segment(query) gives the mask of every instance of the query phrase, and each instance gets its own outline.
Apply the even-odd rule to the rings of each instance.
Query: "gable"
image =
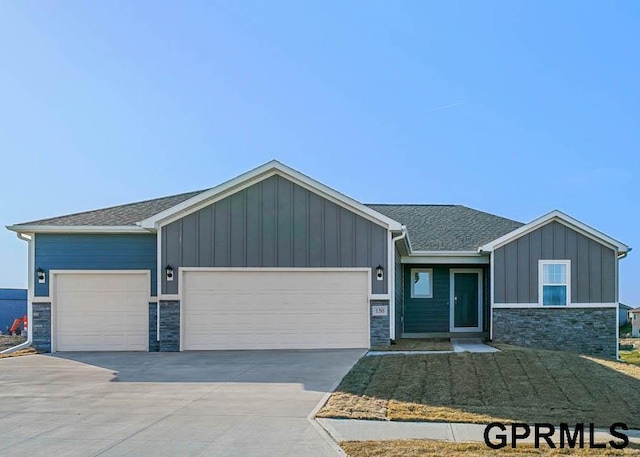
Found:
[[[554,219],[538,228],[515,239],[497,248],[494,253],[494,293],[495,303],[538,303],[538,260],[571,260],[571,279],[572,303],[611,303],[616,301],[616,271],[617,259],[615,250]]]
[[[387,265],[387,229],[279,175],[273,175],[172,222],[161,228],[162,263],[178,267],[364,267],[375,269],[376,265]],[[178,292],[177,280],[167,282],[163,279],[163,293],[174,294]],[[387,293],[387,281],[372,281],[373,294]]]

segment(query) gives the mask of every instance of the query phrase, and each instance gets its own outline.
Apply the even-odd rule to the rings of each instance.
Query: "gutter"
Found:
[[[630,251],[632,251],[633,248],[629,247],[627,250],[627,251],[620,253],[617,258],[620,260],[626,258]]]
[[[390,307],[390,314],[389,319],[390,325],[390,329],[393,336],[392,340],[396,340],[395,336],[396,330],[395,326],[396,324],[395,313],[396,308],[395,297],[395,278],[396,276],[394,271],[393,277],[390,279],[390,283],[393,284],[393,290],[389,289]],[[401,234],[391,239],[391,245],[389,248],[389,250],[393,249],[393,255],[395,258],[395,252],[396,242],[403,239],[407,236],[407,230],[405,225],[401,225]],[[395,268],[395,261],[393,265]]]
[[[33,247],[34,235],[28,236],[21,232],[17,232],[16,234],[18,238],[28,243],[28,293],[27,312],[28,326],[27,341],[16,346],[7,349],[0,352],[0,354],[6,354],[18,351],[30,347],[32,344],[33,335],[32,326],[32,302],[33,292],[32,288],[33,280],[33,253],[34,245]]]

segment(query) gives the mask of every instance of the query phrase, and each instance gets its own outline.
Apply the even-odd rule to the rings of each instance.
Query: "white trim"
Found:
[[[31,299],[32,304],[33,303],[51,303],[51,297],[49,296],[44,297],[42,296],[36,296]]]
[[[615,328],[616,340],[616,360],[620,360],[619,357],[619,349],[620,345],[619,341],[620,335],[620,330],[619,332],[620,326],[619,318],[620,314],[619,311],[619,307],[618,305],[615,313],[616,315],[616,324]]]
[[[562,306],[555,305],[555,306],[546,305],[542,305],[538,303],[498,303],[491,306],[496,309],[521,308],[559,309],[576,308],[617,308],[618,305],[615,303],[571,303],[570,305]]]
[[[279,175],[327,199],[388,229],[400,231],[402,227],[400,223],[321,183],[275,160],[273,160],[254,169],[191,198],[175,206],[139,222],[140,227],[153,229],[194,212],[240,190],[274,175]]]
[[[34,232],[28,242],[28,281],[27,322],[28,326],[27,339],[27,343],[31,344],[33,340],[33,309],[32,305],[35,297],[35,285],[34,281],[35,275],[35,245],[36,235]],[[24,239],[19,232],[18,236]]]
[[[149,303],[157,303],[159,301],[157,297],[155,296],[151,296],[149,299]]]
[[[144,234],[148,234],[153,232],[153,230],[144,229],[138,226],[130,225],[132,226],[66,226],[36,225],[17,225],[13,226],[6,226],[6,229],[17,232],[42,233],[121,233]]]
[[[180,300],[180,294],[162,294],[158,296],[158,301],[176,301]]]
[[[395,245],[393,241],[393,236],[390,230],[387,233],[387,245],[388,243],[387,252],[387,293],[390,297],[389,302],[389,340],[395,340],[395,261],[394,263],[395,255]]]
[[[369,299],[372,300],[391,300],[392,295],[388,294],[370,294]]]
[[[458,269],[454,268],[450,270],[450,327],[449,332],[482,332],[483,322],[483,305],[484,301],[483,296],[483,283],[482,279],[483,271],[482,269]],[[476,273],[478,277],[478,327],[455,327],[455,296],[454,292],[455,280],[455,273]]]
[[[556,285],[560,286],[564,285],[566,288],[566,305],[555,305],[558,306],[568,306],[572,303],[571,286],[572,279],[571,272],[571,260],[560,260],[538,259],[538,301],[541,306],[555,306],[553,305],[543,305],[543,298],[544,300],[543,291],[545,285]],[[565,277],[566,281],[564,284],[544,284],[544,265],[566,265],[566,273]]]
[[[410,288],[410,299],[429,299],[433,298],[433,268],[410,268],[410,281],[411,279]],[[414,275],[416,273],[429,273],[429,293],[426,295],[416,295],[414,292],[414,284],[415,286]]]
[[[486,251],[487,252],[492,251],[520,237],[525,235],[550,222],[556,221],[602,244],[604,244],[620,253],[625,253],[630,250],[628,246],[589,226],[573,218],[558,210],[554,210],[511,232],[478,248],[480,252]]]
[[[50,331],[51,353],[57,352],[57,340],[56,336],[57,324],[57,315],[56,286],[55,278],[59,275],[70,274],[144,274],[147,278],[147,282],[148,300],[150,300],[151,284],[151,270],[49,270],[49,285],[51,301],[51,327]],[[148,309],[148,301],[145,311],[146,320],[145,329],[147,333],[147,352],[148,350],[149,328],[148,318],[149,314]]]
[[[298,267],[178,267],[178,296],[183,298],[184,273],[187,272],[287,272],[365,272],[367,275],[367,328],[371,329],[371,302],[377,295],[372,294],[372,268],[348,267],[344,268],[334,267],[325,268],[321,267],[302,268]],[[179,351],[184,351],[184,315],[183,304],[184,300],[179,299],[180,309],[180,328]],[[371,347],[371,336],[369,331],[368,338],[368,347]]]
[[[163,282],[162,281],[163,277],[162,275],[163,271],[162,264],[162,229],[163,228],[159,227],[156,235],[157,239],[156,242],[157,256],[156,269],[157,267],[156,275],[157,279],[156,290],[156,296],[159,297],[161,296],[163,291],[162,286]]]
[[[160,340],[160,304],[159,300],[156,304],[156,341],[159,342]]]
[[[423,256],[446,257],[463,257],[467,256],[474,257],[480,257],[483,255],[477,251],[432,251],[426,250],[420,251],[416,250],[411,252],[410,256]]]
[[[492,251],[490,255],[490,282],[489,299],[490,303],[489,308],[489,316],[490,322],[489,335],[489,339],[492,340],[493,338],[493,309],[495,305],[495,276],[494,272],[495,260],[494,251]]]
[[[489,264],[489,260],[488,256],[476,255],[472,256],[419,256],[413,255],[405,256],[401,256],[401,263],[406,264],[428,264],[432,263],[439,264]]]

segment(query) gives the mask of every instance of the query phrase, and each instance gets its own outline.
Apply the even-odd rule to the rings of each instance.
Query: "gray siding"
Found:
[[[361,267],[374,268],[380,264],[387,267],[387,230],[279,176],[273,176],[168,225],[162,229],[162,265],[170,264],[175,270],[179,267]],[[387,281],[377,281],[373,272],[372,277],[372,292],[376,294],[387,293]],[[174,294],[178,292],[178,277],[168,283],[163,275],[163,293]]]
[[[614,250],[591,239],[560,223],[553,221],[528,234],[521,237],[495,251],[494,256],[494,285],[495,303],[538,303],[538,261],[542,259],[551,260],[571,260],[571,301],[575,303],[615,303],[616,279],[616,255]]]
[[[470,268],[470,265],[405,264],[404,269],[404,280],[403,285],[404,289],[403,304],[403,333],[440,333],[449,332],[450,328],[450,269]],[[412,268],[431,268],[433,272],[433,298],[411,298],[411,272]],[[483,293],[483,332],[488,330],[489,303],[488,286],[488,270],[486,266],[478,265],[472,267],[482,269]]]

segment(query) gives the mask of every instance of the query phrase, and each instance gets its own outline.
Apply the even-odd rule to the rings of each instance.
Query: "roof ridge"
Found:
[[[427,203],[423,204],[417,203],[363,203],[367,206],[443,206],[452,207],[461,206],[463,205],[453,204],[435,204]]]

